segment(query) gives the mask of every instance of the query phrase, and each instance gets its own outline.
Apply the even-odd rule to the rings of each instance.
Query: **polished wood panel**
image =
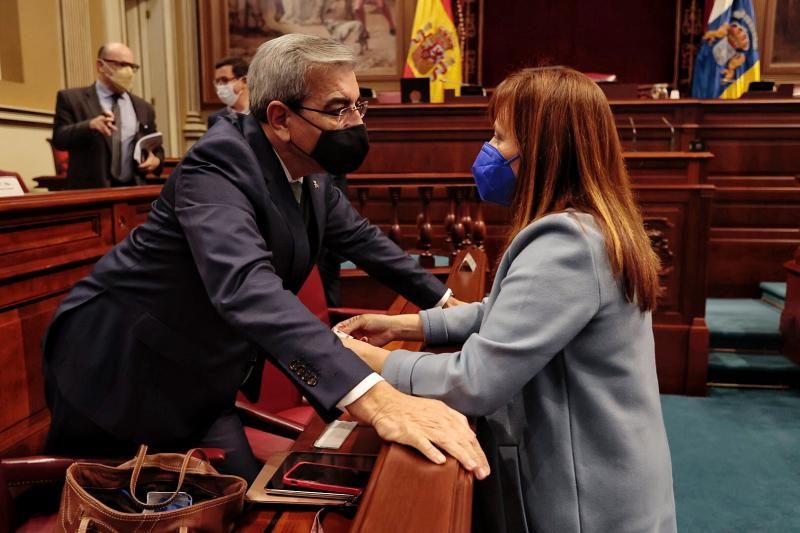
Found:
[[[543,64],[571,66],[585,72],[615,73],[620,81],[637,83],[672,82],[674,75],[677,0],[642,2],[634,0],[617,0],[612,4],[585,3],[579,0],[506,0],[501,2],[484,0],[483,45],[483,82],[488,86],[494,86],[515,69]]]
[[[709,154],[689,154],[682,164],[676,164],[681,154],[670,154],[666,171],[661,176],[649,166],[647,175],[639,176],[634,172],[634,191],[640,202],[648,235],[662,262],[661,282],[664,289],[655,318],[657,368],[662,391],[671,393],[704,394],[707,357],[707,330],[704,319],[705,309],[707,255],[711,202],[715,187],[690,181],[703,182],[703,167],[710,158]],[[444,182],[441,173],[427,179],[421,174],[415,174],[410,186],[400,185],[400,178],[390,175],[370,175],[354,174],[349,180],[350,198],[370,220],[389,233],[393,225],[399,228],[401,246],[412,251],[420,240],[420,189],[432,188],[429,210],[436,224],[432,232],[432,246],[438,256],[457,253],[454,234],[446,230],[448,218],[453,217],[462,225],[461,231],[475,240],[475,229],[482,225],[488,265],[495,265],[506,240],[508,210],[498,206],[479,203],[473,185],[467,185],[467,177],[452,173]],[[348,273],[347,281],[359,281],[360,290],[343,292],[344,305],[365,305],[379,297],[379,290],[371,286],[367,292],[357,273]],[[366,297],[367,301],[350,301],[354,298]],[[456,207],[454,197],[460,197],[460,206]],[[413,312],[406,308],[394,312]],[[643,158],[649,162],[656,158]]]
[[[800,100],[729,101],[612,101],[628,164],[652,239],[666,266],[661,279],[667,289],[655,318],[659,378],[664,392],[702,393],[704,355],[697,352],[704,336],[704,278],[708,277],[709,296],[741,296],[754,294],[760,281],[786,279],[781,266],[800,244],[796,213],[800,212],[800,184],[794,180],[800,144]],[[40,339],[51,312],[70,287],[113,245],[144,219],[160,187],[140,187],[38,194],[0,201],[0,326],[9,341],[0,348],[0,364],[9,369],[0,379],[9,392],[28,382],[32,392],[6,411],[0,427],[0,453],[34,451],[47,423],[42,396]],[[437,105],[379,105],[370,109],[369,122],[372,149],[362,169],[350,176],[350,197],[355,206],[396,238],[405,249],[420,248],[447,255],[457,252],[453,235],[479,237],[493,266],[506,238],[508,211],[500,207],[478,203],[469,170],[475,155],[490,134],[485,103]],[[384,307],[394,295],[369,292],[360,307]],[[426,197],[430,231],[422,239],[420,230],[421,196]],[[693,139],[704,142],[706,153],[684,153]],[[358,273],[343,273],[343,285],[359,277]]]
[[[641,183],[657,174],[664,184],[673,178],[664,175],[669,168],[669,160],[651,161],[648,169],[642,155],[634,165],[630,157],[634,153],[687,151],[692,141],[701,142],[704,151],[711,154],[702,183],[714,185],[717,189],[711,209],[711,253],[708,270],[709,296],[736,297],[757,297],[759,281],[779,281],[783,279],[782,264],[800,243],[794,219],[800,211],[800,185],[793,179],[797,172],[797,155],[800,151],[800,99],[681,100],[615,100],[611,103],[620,137],[629,156],[629,168],[635,180]],[[470,167],[482,143],[491,137],[491,127],[486,116],[485,103],[451,103],[442,105],[378,105],[371,107],[367,118],[372,148],[364,165],[354,176],[383,177],[387,180],[404,175],[436,174],[449,179],[470,179]],[[757,227],[773,231],[756,236],[748,232]],[[737,264],[731,257],[749,257],[749,264]],[[435,219],[437,212],[434,198],[431,215]],[[497,216],[487,208],[487,220]]]
[[[49,422],[43,391],[41,343],[42,336],[59,302],[75,283],[89,272],[96,261],[146,217],[150,204],[160,191],[158,186],[67,192],[33,195],[11,199],[0,199],[0,337],[0,365],[3,369],[0,376],[0,456],[32,455],[40,452]]]
[[[781,335],[783,342],[783,354],[790,358],[798,364],[800,364],[800,246],[796,251],[795,255],[792,260],[785,262],[785,266],[787,277],[787,289],[785,305],[781,315],[780,328]]]

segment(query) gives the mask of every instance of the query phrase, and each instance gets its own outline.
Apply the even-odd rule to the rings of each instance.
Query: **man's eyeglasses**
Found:
[[[357,113],[359,117],[363,119],[366,114],[368,105],[367,101],[359,101],[352,105],[346,106],[333,110],[322,110],[308,107],[297,104],[288,106],[296,110],[297,109],[301,109],[315,112],[338,118],[337,119],[337,124],[341,124],[347,115],[351,113]]]
[[[140,69],[140,65],[126,62],[103,58],[100,59],[104,62],[110,64],[116,68],[129,67],[135,72],[136,72]]]
[[[231,78],[223,76],[221,77],[215,78],[213,81],[215,85],[220,85],[227,84],[231,82],[242,78],[238,77],[233,77]]]

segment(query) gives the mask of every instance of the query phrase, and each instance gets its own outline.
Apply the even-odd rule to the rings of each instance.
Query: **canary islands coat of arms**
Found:
[[[723,85],[732,83],[736,75],[736,69],[745,63],[746,55],[751,48],[755,48],[757,42],[755,24],[751,17],[743,10],[737,10],[732,13],[732,22],[723,24],[718,28],[705,33],[703,40],[713,43],[712,51],[715,61],[721,68],[721,81]]]

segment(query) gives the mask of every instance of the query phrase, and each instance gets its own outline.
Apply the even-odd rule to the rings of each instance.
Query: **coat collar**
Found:
[[[293,273],[302,273],[305,279],[313,250],[318,250],[323,232],[324,210],[324,191],[323,184],[318,176],[308,176],[304,178],[303,193],[306,199],[310,199],[313,215],[310,219],[315,221],[317,230],[315,246],[311,246],[308,229],[306,227],[301,207],[295,201],[286,175],[276,153],[266,136],[258,120],[251,114],[245,115],[237,115],[244,136],[257,158],[273,203],[278,207],[286,221],[294,242]]]

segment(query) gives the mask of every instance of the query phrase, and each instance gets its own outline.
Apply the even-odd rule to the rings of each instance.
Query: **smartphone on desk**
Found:
[[[348,467],[302,461],[296,464],[284,474],[283,481],[285,485],[315,490],[346,494],[357,496],[361,494],[369,481],[370,472]]]

